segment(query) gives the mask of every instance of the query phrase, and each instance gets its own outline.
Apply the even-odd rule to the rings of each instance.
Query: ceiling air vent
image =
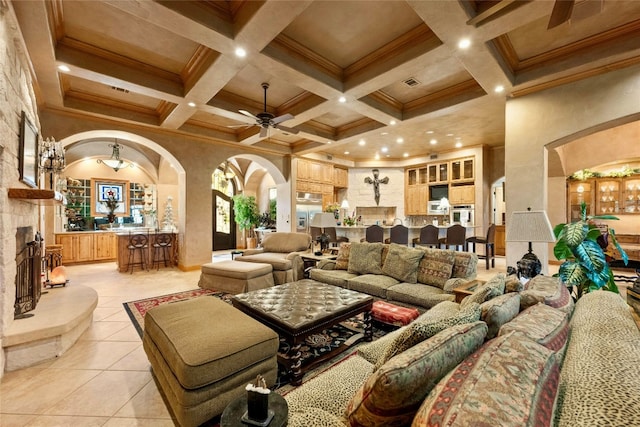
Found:
[[[112,86],[111,89],[112,89],[119,92],[125,93],[129,93],[129,90],[123,88]]]
[[[412,77],[409,78],[403,81],[404,84],[410,87],[414,87],[420,84],[420,81]]]
[[[430,160],[434,160],[438,158],[438,154],[430,154]]]

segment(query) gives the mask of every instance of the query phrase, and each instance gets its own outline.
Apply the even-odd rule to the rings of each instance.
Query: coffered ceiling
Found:
[[[640,1],[576,0],[570,20],[547,30],[554,2],[545,0],[523,1],[346,1],[213,1],[101,1],[12,1],[33,63],[41,108],[68,110],[140,125],[191,133],[227,143],[295,154],[318,152],[355,162],[373,160],[376,154],[383,160],[400,160],[454,149],[454,144],[499,146],[504,144],[505,98],[534,92],[640,62]],[[238,111],[243,109],[254,115],[264,111],[263,81],[268,83],[266,111],[274,117],[289,114],[295,117],[279,124],[299,131],[295,134],[270,127],[263,137],[254,119]],[[464,37],[471,42],[466,50],[457,45]],[[236,48],[244,48],[246,57],[237,57]],[[499,84],[505,89],[501,94],[494,91]]]

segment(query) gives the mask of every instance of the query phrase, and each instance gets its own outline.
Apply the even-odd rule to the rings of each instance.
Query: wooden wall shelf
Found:
[[[22,188],[8,188],[8,197],[15,199],[30,200],[42,202],[59,203],[64,203],[64,196],[60,193],[53,190],[40,189]]]

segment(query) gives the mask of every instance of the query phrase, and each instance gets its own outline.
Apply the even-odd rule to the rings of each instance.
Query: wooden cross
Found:
[[[379,204],[380,197],[379,184],[388,184],[390,178],[386,177],[379,180],[379,169],[372,169],[373,176],[373,180],[369,177],[365,177],[364,182],[368,184],[373,184],[374,190],[374,196],[377,207]]]

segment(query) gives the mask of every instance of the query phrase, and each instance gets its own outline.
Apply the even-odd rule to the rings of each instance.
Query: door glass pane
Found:
[[[216,197],[216,232],[225,233],[230,233],[230,209],[231,207],[230,202],[223,199],[219,197]]]

